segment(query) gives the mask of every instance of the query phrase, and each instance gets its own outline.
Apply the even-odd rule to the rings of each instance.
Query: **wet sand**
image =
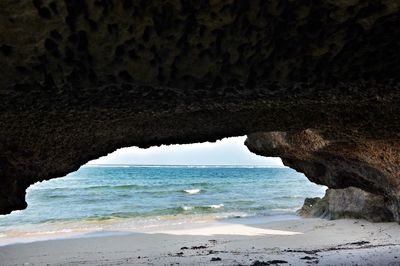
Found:
[[[313,218],[304,219],[264,222],[260,220],[253,222],[244,222],[240,219],[174,228],[160,228],[144,233],[118,232],[100,232],[91,233],[72,238],[41,241],[27,243],[7,245],[0,247],[0,265],[7,265],[192,265],[352,265],[400,265],[400,225],[393,223],[372,223],[362,220],[339,220],[333,221]]]

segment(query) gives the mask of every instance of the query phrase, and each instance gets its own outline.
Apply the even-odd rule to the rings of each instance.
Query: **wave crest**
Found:
[[[193,194],[197,194],[202,191],[200,190],[202,189],[187,189],[182,191],[186,192],[184,193]]]
[[[207,207],[211,208],[216,209],[224,207],[224,204],[217,204],[215,205],[208,205]]]
[[[183,211],[196,210],[194,209],[199,210],[216,209],[218,209],[224,207],[224,204],[216,204],[214,205],[210,205],[194,206],[182,206],[181,209],[185,210]]]

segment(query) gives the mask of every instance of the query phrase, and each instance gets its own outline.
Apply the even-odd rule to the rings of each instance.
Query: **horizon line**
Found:
[[[124,165],[143,166],[269,166],[284,167],[288,167],[284,165],[274,165],[254,164],[142,164],[120,163],[116,164],[110,163],[111,164],[97,163],[87,163],[83,165]]]

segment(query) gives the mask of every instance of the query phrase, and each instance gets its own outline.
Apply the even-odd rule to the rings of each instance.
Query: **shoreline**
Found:
[[[73,239],[119,235],[136,234],[153,234],[159,232],[179,230],[183,229],[195,230],[199,228],[205,228],[218,226],[235,223],[242,224],[261,224],[270,223],[276,221],[281,221],[302,219],[303,218],[295,214],[277,214],[279,215],[261,216],[226,216],[200,215],[177,215],[169,217],[162,217],[147,219],[137,219],[121,218],[106,220],[59,222],[47,224],[46,223],[35,225],[21,225],[16,227],[12,230],[0,231],[0,247],[16,244],[29,243],[33,243],[41,241]]]
[[[272,221],[235,219],[214,223],[205,223],[201,225],[172,228],[160,228],[151,232],[142,233],[124,232],[102,232],[110,235],[92,233],[78,238],[68,238],[7,245],[0,247],[0,260],[5,265],[39,265],[46,264],[69,265],[149,265],[194,265],[255,265],[256,261],[268,263],[280,261],[282,265],[305,265],[316,264],[320,265],[355,264],[378,264],[383,265],[400,263],[400,234],[400,225],[396,223],[372,223],[362,220],[345,219],[332,221],[315,218],[300,218],[302,219]]]

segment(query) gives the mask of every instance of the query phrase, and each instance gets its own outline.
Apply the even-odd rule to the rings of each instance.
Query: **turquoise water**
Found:
[[[323,196],[325,188],[312,183],[303,175],[287,168],[228,167],[170,166],[150,167],[128,166],[113,167],[97,166],[84,166],[76,172],[70,174],[65,177],[37,183],[29,188],[27,195],[28,209],[21,211],[17,211],[5,216],[0,216],[0,234],[6,235],[10,231],[25,228],[38,228],[60,224],[62,228],[71,227],[75,228],[83,223],[99,225],[108,221],[131,221],[144,224],[149,221],[192,218],[200,219],[204,217],[215,219],[255,216],[271,216],[285,214],[294,214],[302,205],[305,197]]]

